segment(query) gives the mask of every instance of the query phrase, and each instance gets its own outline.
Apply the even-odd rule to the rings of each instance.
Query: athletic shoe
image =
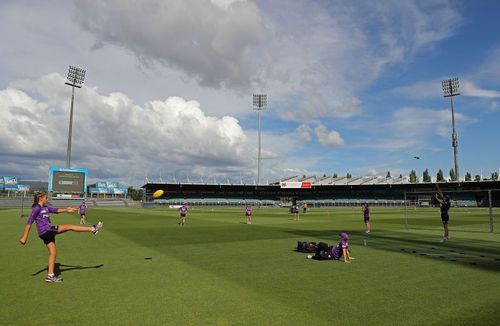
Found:
[[[45,282],[47,283],[62,282],[63,280],[63,279],[58,277],[54,275],[53,276],[49,275],[45,278]]]
[[[448,241],[449,240],[448,237],[444,237],[439,241],[442,243],[444,243]]]
[[[365,231],[366,234],[370,234],[372,232],[370,231]]]
[[[95,236],[102,228],[103,224],[102,222],[98,222],[97,224],[92,227],[92,232]]]

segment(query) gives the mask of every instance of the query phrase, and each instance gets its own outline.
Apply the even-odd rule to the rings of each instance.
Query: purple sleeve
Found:
[[[33,208],[31,213],[27,221],[27,225],[32,225],[36,218],[39,214],[41,209],[41,207],[37,205]]]
[[[58,208],[52,207],[48,207],[49,213],[53,213],[58,214]]]

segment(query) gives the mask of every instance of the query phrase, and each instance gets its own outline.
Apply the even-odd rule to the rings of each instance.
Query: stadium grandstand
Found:
[[[396,178],[391,178],[368,176],[347,178],[343,177],[324,176],[320,177],[314,176],[296,176],[285,178],[276,182],[263,185],[250,184],[212,183],[170,183],[149,181],[141,187],[145,190],[143,201],[144,205],[178,205],[185,202],[191,205],[212,206],[239,206],[247,203],[258,206],[289,206],[293,202],[306,203],[312,207],[329,207],[334,206],[344,207],[360,206],[364,201],[373,206],[402,206],[408,203],[406,195],[418,193],[418,197],[413,195],[411,200],[420,203],[435,204],[432,194],[436,192],[436,182],[425,182],[411,183],[408,177]],[[439,182],[440,189],[444,192],[453,192],[452,199],[452,204],[456,206],[482,206],[490,190],[494,206],[500,206],[500,181],[484,180],[482,181],[450,182],[451,181]],[[163,196],[155,200],[151,194],[160,189],[164,191]]]

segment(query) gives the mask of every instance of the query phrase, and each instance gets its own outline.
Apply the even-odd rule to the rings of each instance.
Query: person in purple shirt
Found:
[[[87,207],[84,200],[80,205],[79,208],[80,219],[80,223],[81,225],[85,225],[86,223],[86,209]]]
[[[370,209],[368,203],[365,202],[362,207],[363,214],[365,226],[365,233],[367,233],[367,234],[371,233],[370,216]]]
[[[342,232],[341,234],[340,232],[340,241],[338,245],[331,248],[331,251],[332,259],[336,260],[340,260],[341,257],[343,257],[345,263],[350,263],[350,260],[352,260],[356,258],[350,256],[349,248],[348,243],[349,237],[347,233],[346,232]]]
[[[185,224],[186,220],[186,216],[189,208],[186,202],[184,202],[182,206],[179,208],[179,212],[180,216],[178,224],[182,226]]]
[[[247,204],[245,208],[246,223],[248,224],[252,224],[252,206],[249,204]]]
[[[439,193],[435,196],[440,205],[440,209],[441,217],[442,222],[444,231],[444,235],[440,242],[444,243],[449,241],[449,237],[448,225],[449,221],[449,210],[451,206],[451,203],[450,198],[448,195],[444,195],[440,190]]]
[[[50,218],[50,214],[56,214],[64,212],[72,213],[77,211],[75,207],[57,208],[47,206],[48,201],[48,197],[45,192],[35,194],[34,198],[34,202],[32,206],[32,211],[28,219],[22,236],[19,241],[23,246],[27,243],[29,232],[34,221],[37,226],[38,235],[45,244],[49,250],[48,269],[48,274],[44,281],[49,283],[54,282],[60,282],[63,280],[54,274],[55,264],[57,253],[57,248],[55,242],[55,236],[68,231],[81,232],[91,232],[95,235],[101,230],[103,223],[101,222],[91,227],[80,226],[68,224],[64,224],[52,226]]]

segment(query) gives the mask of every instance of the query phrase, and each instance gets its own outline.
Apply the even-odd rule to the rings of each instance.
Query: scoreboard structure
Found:
[[[80,198],[85,197],[87,187],[88,171],[87,169],[66,168],[54,167],[50,167],[49,178],[48,192],[52,194],[53,197],[64,198]]]

